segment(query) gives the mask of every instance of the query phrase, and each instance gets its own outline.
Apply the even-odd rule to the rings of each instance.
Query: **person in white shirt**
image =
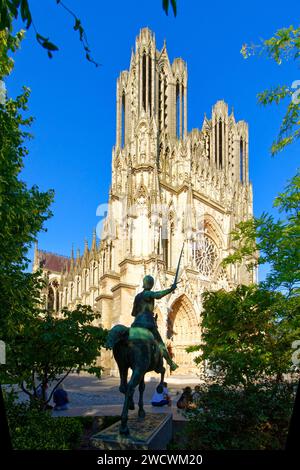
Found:
[[[156,389],[152,397],[152,398],[151,402],[152,406],[162,406],[166,405],[171,406],[171,400],[167,386],[167,384],[165,381],[163,384],[163,390],[160,394]]]

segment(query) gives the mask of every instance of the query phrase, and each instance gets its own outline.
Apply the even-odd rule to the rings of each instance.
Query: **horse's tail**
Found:
[[[123,340],[128,340],[129,328],[123,325],[117,324],[119,325],[116,325],[109,331],[106,343],[106,348],[111,349],[113,349],[115,345],[119,342]]]

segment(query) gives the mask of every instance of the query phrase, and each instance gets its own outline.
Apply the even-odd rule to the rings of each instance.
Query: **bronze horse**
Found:
[[[165,370],[163,363],[163,354],[151,331],[144,328],[129,328],[122,325],[115,325],[109,332],[107,342],[107,347],[113,350],[113,354],[118,366],[120,375],[120,385],[119,389],[121,393],[125,394],[125,398],[121,416],[120,434],[128,435],[129,431],[127,423],[128,419],[128,409],[134,409],[133,395],[136,387],[139,386],[138,416],[142,418],[146,417],[143,405],[143,395],[145,388],[144,375],[151,370],[161,374],[160,383],[157,388],[158,393],[162,393]],[[132,368],[132,375],[128,383],[128,369]]]

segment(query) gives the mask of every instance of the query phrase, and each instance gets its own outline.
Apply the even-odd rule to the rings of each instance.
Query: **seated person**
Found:
[[[162,406],[166,405],[171,406],[171,397],[170,399],[169,393],[166,382],[164,382],[163,385],[163,390],[160,394],[156,389],[151,401],[152,406]]]
[[[177,406],[179,409],[183,409],[188,410],[188,409],[192,409],[196,406],[193,403],[192,390],[190,386],[184,388],[181,396],[177,402]]]
[[[53,400],[55,404],[54,410],[60,411],[65,410],[69,409],[68,408],[67,403],[68,405],[69,401],[67,393],[64,389],[63,385],[61,384],[60,384],[55,391],[53,395]]]
[[[195,386],[194,391],[194,393],[192,395],[193,403],[194,401],[195,405],[199,406],[200,401],[201,397],[201,390],[200,386]]]

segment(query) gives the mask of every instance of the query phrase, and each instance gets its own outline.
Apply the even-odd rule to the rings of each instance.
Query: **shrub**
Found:
[[[185,431],[185,441],[180,443],[178,447],[188,449],[215,450],[268,450],[284,448],[294,398],[293,385],[286,383],[269,383],[262,383],[239,389],[217,385],[202,386],[200,403],[198,409],[186,412],[188,422]]]
[[[5,399],[13,449],[18,450],[68,450],[78,447],[83,431],[83,423],[80,418],[60,417],[55,418],[51,416],[51,412],[41,410],[35,407],[31,407],[26,403],[16,403],[15,398],[12,394],[6,394]]]

